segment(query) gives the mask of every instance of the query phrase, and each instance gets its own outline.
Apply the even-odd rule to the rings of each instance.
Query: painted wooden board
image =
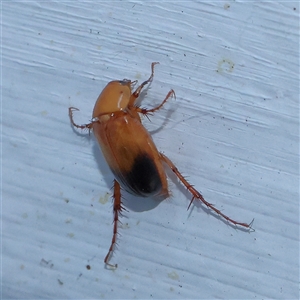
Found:
[[[299,3],[295,1],[268,2],[264,1],[219,1],[211,2],[189,1],[82,1],[78,2],[12,1],[2,3],[2,51],[1,55],[2,137],[2,249],[1,298],[120,299],[140,298],[169,299],[267,299],[299,299]],[[76,133],[71,128],[68,116],[68,106],[75,106],[81,110],[75,116],[78,123],[89,122],[96,98],[108,81],[126,78],[142,81],[150,75],[150,63],[159,60],[153,82],[143,95],[142,106],[152,107],[159,103],[172,87],[177,97],[169,101],[164,108],[143,123],[152,133],[157,145],[202,193],[206,199],[231,217],[244,222],[254,221],[255,232],[248,233],[233,228],[196,203],[187,211],[190,197],[173,176],[169,180],[172,196],[164,201],[136,198],[124,193],[124,204],[128,211],[123,215],[118,245],[111,262],[120,265],[115,271],[105,269],[103,261],[109,247],[112,233],[112,218],[111,189],[113,178],[92,135]]]

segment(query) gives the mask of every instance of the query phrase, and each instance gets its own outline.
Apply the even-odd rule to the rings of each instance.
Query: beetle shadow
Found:
[[[173,109],[168,109],[168,110],[162,123],[158,128],[152,130],[148,130],[148,132],[151,134],[149,135],[153,135],[159,132],[164,129],[169,122],[173,113],[177,110]],[[151,123],[152,122],[151,117],[152,116],[148,117],[148,119]],[[157,113],[159,113],[158,111]]]
[[[121,188],[122,202],[125,208],[132,211],[137,212],[141,212],[151,210],[160,204],[161,201],[163,201],[164,197],[141,197],[135,196],[127,192]],[[113,184],[114,176],[104,158],[100,148],[96,142],[95,137],[94,139],[93,152],[98,168],[104,179],[106,184],[110,190],[111,195],[113,195]]]
[[[123,191],[124,195],[123,200],[124,206],[130,210],[136,212],[142,212],[152,210],[158,206],[158,205],[166,198],[162,196],[150,197],[140,197],[132,195],[125,191]]]

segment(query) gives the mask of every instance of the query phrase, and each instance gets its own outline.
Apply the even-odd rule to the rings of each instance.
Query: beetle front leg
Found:
[[[87,129],[91,130],[92,128],[92,124],[94,123],[92,123],[81,125],[76,124],[73,119],[73,111],[78,111],[80,110],[74,107],[69,107],[69,115],[71,123],[74,127],[81,129]]]
[[[139,96],[143,88],[153,80],[154,74],[154,66],[157,64],[159,64],[159,62],[153,62],[151,65],[151,73],[150,77],[139,86],[132,94],[130,98],[130,100],[128,104],[129,106],[133,106],[135,102]]]
[[[160,152],[160,156],[162,160],[166,163],[175,174],[182,183],[188,190],[192,195],[193,196],[188,207],[188,210],[195,198],[199,200],[209,208],[232,224],[237,225],[248,228],[251,228],[251,226],[254,220],[249,224],[248,223],[244,223],[238,222],[230,218],[219,210],[214,207],[211,203],[207,202],[201,194],[200,192],[199,192],[191,185],[188,182],[183,176],[172,162],[168,157],[161,153]]]
[[[109,261],[112,255],[117,239],[118,229],[119,215],[124,208],[123,208],[121,200],[121,190],[120,185],[115,179],[114,181],[114,192],[113,197],[114,201],[113,206],[114,219],[113,224],[114,222],[113,230],[113,234],[111,244],[108,252],[104,260],[104,263],[112,268],[117,268],[117,264],[113,265],[109,263]]]

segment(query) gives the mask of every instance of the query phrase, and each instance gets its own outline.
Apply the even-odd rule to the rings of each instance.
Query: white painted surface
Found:
[[[71,299],[106,298],[225,298],[286,299],[299,297],[299,30],[299,2],[249,2],[224,1],[200,3],[195,1],[151,2],[136,1],[51,2],[2,2],[2,284],[2,298],[67,298]],[[124,213],[118,248],[111,261],[120,265],[116,271],[105,270],[103,260],[109,247],[112,233],[112,206],[108,198],[113,179],[92,136],[75,134],[70,126],[67,111],[70,105],[81,109],[75,116],[78,123],[88,122],[97,96],[108,81],[126,78],[143,80],[149,77],[151,61],[159,61],[154,80],[143,101],[143,106],[151,107],[160,102],[171,87],[176,91],[177,99],[170,100],[164,108],[143,124],[151,131],[158,146],[203,194],[205,198],[233,218],[246,222],[255,217],[254,232],[249,234],[232,228],[197,205],[187,212],[190,196],[175,182],[170,179],[171,199],[158,203],[153,199],[136,199],[124,193],[125,205],[129,211]]]

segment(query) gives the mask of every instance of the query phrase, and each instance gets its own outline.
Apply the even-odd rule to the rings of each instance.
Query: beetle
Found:
[[[104,263],[111,267],[116,268],[117,264],[114,265],[109,262],[112,255],[117,238],[119,216],[124,208],[121,199],[121,188],[134,195],[145,197],[156,196],[160,195],[166,198],[169,196],[167,177],[163,164],[166,164],[174,173],[191,194],[192,198],[189,204],[188,210],[195,198],[199,200],[211,210],[232,224],[246,228],[250,228],[253,221],[249,224],[235,221],[224,214],[210,203],[205,200],[201,193],[194,188],[183,176],[169,158],[158,150],[151,136],[142,124],[140,115],[148,116],[159,110],[167,101],[170,97],[175,96],[174,89],[170,90],[161,104],[151,109],[141,108],[136,104],[142,90],[147,85],[153,80],[154,74],[154,66],[159,63],[154,61],[151,65],[151,76],[132,92],[132,88],[138,82],[126,79],[113,81],[109,82],[100,94],[95,104],[92,116],[91,122],[87,124],[81,125],[76,124],[73,119],[73,112],[78,109],[74,107],[69,107],[69,115],[71,123],[75,128],[92,130],[98,142],[107,163],[115,177],[113,187],[113,212],[114,216],[113,225],[113,233],[111,243],[107,254],[104,259]]]

